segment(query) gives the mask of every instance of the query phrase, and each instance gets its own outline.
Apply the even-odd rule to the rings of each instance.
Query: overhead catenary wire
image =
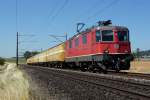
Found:
[[[16,32],[18,32],[18,0],[16,0],[16,6],[15,4],[16,8],[15,7],[16,12],[15,10],[16,16]]]
[[[109,3],[109,4],[105,6],[101,9],[100,9],[95,13],[87,18],[86,21],[87,22],[92,18],[99,15],[105,11],[106,10],[110,8],[118,2],[120,0],[113,0],[113,1]]]
[[[49,20],[50,16],[52,16],[55,11],[58,5],[59,1],[60,0],[57,0],[57,2],[55,4],[48,13],[48,18]]]
[[[53,35],[48,35],[54,38],[60,42],[64,42],[57,37],[58,36]]]
[[[101,0],[101,1],[100,0],[97,0],[94,4],[91,4],[91,6],[85,10],[83,13],[79,14],[79,16],[77,17],[77,22],[79,19],[81,19],[81,16],[84,16],[85,14],[87,14],[87,13],[89,14],[89,13],[91,13],[91,11],[93,11],[93,9],[94,9],[99,6],[97,6],[99,4],[99,2],[102,2],[106,0]],[[96,6],[96,7],[95,6]]]
[[[56,20],[55,19],[59,14],[65,7],[69,0],[65,0],[61,7],[59,8],[55,14],[56,15],[53,15],[51,19],[51,23],[49,24],[52,24],[52,21]]]
[[[90,5],[90,7],[88,8],[85,11],[79,14],[79,16],[75,19],[75,23],[77,23],[77,25],[78,25],[78,23],[84,23],[84,26],[86,26],[86,24],[83,21],[80,21],[81,20],[81,16],[83,16],[88,13],[89,14],[95,7],[100,2],[100,0],[96,0],[96,2],[93,4]],[[103,0],[101,1],[102,2],[106,0]],[[78,27],[78,26],[77,27]]]
[[[100,8],[97,12],[92,15],[87,17],[88,18],[83,19],[81,22],[85,23],[85,27],[86,25],[86,23],[89,22],[90,19],[94,18],[94,17],[99,15],[104,12],[104,11],[108,9],[117,3],[119,0],[112,0],[112,1],[103,7],[99,6],[98,6]],[[103,4],[101,3],[105,3],[103,2],[108,0],[100,0],[102,1],[98,0],[96,2],[95,0],[95,4],[94,2],[90,7],[86,9],[83,13],[79,14],[79,17],[76,18],[75,23],[78,23],[81,18],[82,14],[84,17],[86,13],[87,14],[88,12],[89,15],[92,14],[93,10],[93,8],[94,10],[96,5],[96,8],[97,8],[96,4],[97,6],[99,3]]]

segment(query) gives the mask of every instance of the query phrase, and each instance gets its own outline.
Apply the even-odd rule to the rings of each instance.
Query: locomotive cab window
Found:
[[[128,32],[126,31],[119,31],[117,32],[119,41],[128,41],[129,39]]]
[[[79,39],[75,39],[75,46],[76,48],[79,44]]]
[[[113,41],[113,31],[111,30],[103,30],[102,33],[102,41]]]
[[[69,48],[72,48],[72,41],[70,39],[69,44]]]
[[[98,30],[96,32],[96,42],[100,42],[101,40],[101,32],[102,31]]]
[[[84,34],[82,36],[82,43],[85,44],[87,43],[87,36],[88,35]]]

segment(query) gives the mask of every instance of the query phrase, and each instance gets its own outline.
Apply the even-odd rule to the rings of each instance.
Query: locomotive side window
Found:
[[[69,44],[69,48],[72,48],[72,41],[70,39]]]
[[[100,42],[101,40],[101,32],[102,31],[98,30],[96,32],[96,42]]]
[[[119,41],[128,41],[129,40],[128,36],[128,32],[126,31],[119,31],[117,32]]]
[[[103,30],[102,33],[102,41],[113,41],[113,31],[111,30]]]
[[[75,46],[76,48],[79,44],[79,38],[77,39],[75,39]]]
[[[84,34],[82,36],[82,43],[85,44],[87,43],[87,36],[88,35]]]

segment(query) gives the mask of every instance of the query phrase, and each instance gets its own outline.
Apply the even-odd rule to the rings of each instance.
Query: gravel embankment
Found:
[[[75,80],[71,80],[63,79],[60,77],[56,75],[48,73],[40,72],[42,71],[37,70],[27,67],[22,67],[24,68],[20,68],[27,74],[28,74],[28,78],[30,85],[30,97],[35,100],[113,100],[112,96],[113,98],[114,93],[110,93],[113,91],[107,92],[106,92],[105,88],[99,88],[96,86],[91,85],[91,86],[88,84],[80,82]],[[117,98],[114,100],[120,100],[119,98],[117,99]]]
[[[30,85],[30,90],[31,90],[30,94],[32,98],[37,98],[36,100],[39,98],[41,98],[41,100],[127,100],[125,99],[131,100],[129,99],[134,100],[138,99],[137,97],[129,96],[116,90],[112,90],[109,88],[108,88],[101,86],[91,84],[77,80],[69,78],[66,78],[69,76],[59,76],[62,75],[54,72],[56,71],[44,68],[41,69],[37,67],[23,66],[25,67],[21,67],[22,71],[23,69],[25,73],[28,74],[28,77]],[[118,78],[123,79],[120,77],[115,77],[113,78],[120,79]],[[109,78],[110,75],[106,75],[104,76]],[[71,73],[70,71],[68,72],[67,71],[64,73]],[[113,85],[112,84],[108,82],[105,83]],[[104,77],[102,73],[101,77]],[[132,79],[133,80],[136,82],[136,80]],[[103,83],[104,81],[100,82]],[[79,76],[80,75],[76,76],[79,77]],[[95,80],[93,79],[92,79],[90,80]],[[117,87],[120,88],[120,87],[121,86]],[[123,86],[124,87],[125,83]],[[95,75],[94,73],[93,75]],[[111,76],[110,78],[112,78]],[[102,80],[101,78],[100,80]],[[95,81],[97,81],[96,79]],[[115,87],[115,84],[114,85]]]

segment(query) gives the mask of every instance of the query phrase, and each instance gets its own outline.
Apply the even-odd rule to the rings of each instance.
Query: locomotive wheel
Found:
[[[86,67],[84,66],[80,66],[80,70],[84,72],[87,71]]]
[[[93,73],[96,73],[97,69],[97,68],[94,67],[93,69]]]
[[[84,72],[87,70],[83,67],[81,67],[80,70]]]
[[[89,65],[88,70],[88,71],[92,72],[90,71],[93,71],[94,67],[93,69],[93,65]]]
[[[87,66],[82,64],[81,62],[80,65],[80,70],[84,72],[87,71]]]
[[[92,65],[92,72],[95,73],[97,72],[97,69],[96,65]]]
[[[107,70],[104,70],[103,73],[106,74],[107,74]]]
[[[115,67],[116,67],[116,72],[117,74],[120,70],[120,65],[119,67],[120,63],[118,61]]]
[[[119,73],[121,71],[118,69],[116,69],[116,73]]]
[[[99,71],[105,73],[103,74],[107,74],[107,67],[104,65],[100,63],[98,63],[99,68],[98,66]]]

